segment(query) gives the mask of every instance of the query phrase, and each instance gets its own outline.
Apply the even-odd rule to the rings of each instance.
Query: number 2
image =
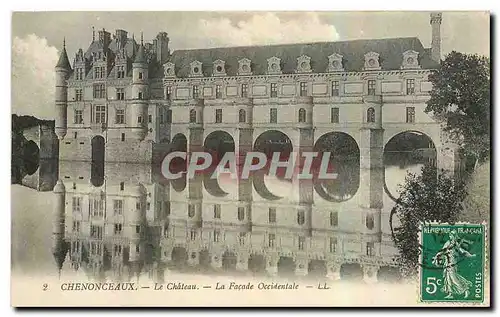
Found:
[[[437,279],[436,277],[428,277],[426,281],[426,286],[425,290],[427,293],[432,295],[433,294],[437,291],[437,286],[440,285],[441,285],[441,279]]]
[[[49,284],[45,283],[41,286],[43,286],[43,291],[46,291],[48,289],[48,285]]]

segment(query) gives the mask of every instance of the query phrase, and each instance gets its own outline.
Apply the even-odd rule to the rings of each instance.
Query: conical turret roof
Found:
[[[147,63],[146,56],[144,49],[144,46],[141,44],[138,51],[136,56],[134,60],[134,63]]]
[[[71,70],[71,66],[68,57],[65,47],[65,40],[63,43],[63,48],[60,54],[58,62],[56,65],[56,68],[62,68],[67,70]]]

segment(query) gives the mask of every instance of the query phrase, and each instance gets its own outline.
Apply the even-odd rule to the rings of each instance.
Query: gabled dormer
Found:
[[[121,49],[116,53],[114,71],[114,78],[121,79],[121,78],[125,78],[128,71],[128,57],[125,48]]]
[[[381,69],[379,59],[379,54],[375,52],[369,52],[364,55],[365,59],[364,68],[364,70],[379,70]]]
[[[238,69],[238,75],[252,75],[251,62],[252,61],[246,58],[243,58],[238,61],[239,66]]]
[[[219,59],[213,62],[212,75],[213,76],[225,76],[226,74],[225,65],[225,61]]]
[[[202,77],[203,75],[202,67],[202,63],[199,61],[196,60],[190,63],[190,77]]]
[[[404,69],[418,69],[422,66],[419,65],[418,56],[418,52],[412,50],[408,50],[408,51],[403,52],[403,58],[401,68]]]
[[[335,53],[332,54],[328,56],[329,61],[328,63],[327,72],[333,72],[340,71],[344,71],[343,62],[343,56],[339,54]]]
[[[267,58],[268,65],[268,69],[267,73],[270,74],[282,74],[281,65],[281,59],[275,56],[272,57],[268,59]]]
[[[307,73],[311,72],[311,65],[310,63],[311,59],[309,56],[305,55],[301,55],[301,56],[297,58],[297,65],[296,72],[299,73]]]
[[[172,78],[176,76],[175,71],[175,64],[171,62],[168,62],[163,65],[164,72],[164,76],[167,77]]]
[[[77,53],[75,54],[74,65],[74,79],[77,80],[84,80],[90,68],[90,63],[88,59],[86,58],[82,49],[79,49]]]

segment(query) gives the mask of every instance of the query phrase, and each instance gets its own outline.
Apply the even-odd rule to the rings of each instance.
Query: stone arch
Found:
[[[384,180],[384,191],[392,200],[396,200],[397,192],[397,185],[403,183],[407,172],[419,173],[422,166],[428,164],[435,165],[437,162],[437,155],[436,146],[432,138],[427,134],[423,132],[415,130],[404,130],[392,135],[384,145],[384,149],[383,154],[385,175]]]
[[[172,261],[175,266],[182,267],[186,266],[188,258],[188,254],[187,250],[183,247],[174,247],[171,253],[171,257]]]
[[[264,256],[260,254],[253,254],[249,256],[248,265],[248,270],[254,274],[264,274],[266,271],[266,260]]]
[[[105,158],[105,141],[104,137],[100,135],[97,135],[92,138],[91,143],[91,182],[93,186],[98,187],[102,186],[104,182]]]
[[[233,252],[227,251],[222,255],[222,267],[224,271],[234,271],[236,270],[237,260],[237,256]]]
[[[171,152],[176,151],[183,152],[187,152],[187,139],[185,135],[181,133],[176,133],[171,141]],[[176,173],[180,171],[186,171],[186,165],[187,167],[186,160],[180,158],[173,158],[170,164],[170,168],[173,173]],[[175,191],[180,192],[184,190],[186,186],[186,175],[184,172],[181,177],[177,179],[171,181],[173,187]]]
[[[357,263],[345,263],[341,265],[340,270],[340,275],[341,279],[351,280],[355,280],[358,281],[363,279],[363,271],[361,265]]]
[[[253,147],[254,151],[261,152],[265,154],[267,158],[266,166],[262,169],[253,173],[252,176],[254,188],[260,196],[268,200],[278,200],[283,198],[270,191],[265,182],[265,177],[274,152],[280,152],[280,161],[288,160],[293,150],[293,146],[291,138],[284,132],[277,130],[267,130],[262,133],[255,139]],[[285,172],[285,168],[278,168],[276,178],[282,180]]]
[[[216,130],[206,135],[204,142],[204,151],[210,153],[212,158],[212,163],[210,167],[203,172],[203,180],[204,186],[208,193],[216,197],[224,197],[229,194],[220,187],[219,180],[216,178],[212,179],[212,174],[217,172],[216,167],[220,161],[227,152],[235,152],[235,142],[233,137],[228,132],[221,130]]]
[[[312,277],[326,277],[327,273],[328,273],[327,268],[326,261],[324,260],[311,260],[309,261],[308,270],[308,275]]]
[[[211,256],[208,250],[206,249],[204,249],[199,252],[199,263],[200,267],[204,270],[209,270],[211,267]]]
[[[314,161],[313,166],[314,171],[319,170],[323,153],[327,152],[331,152],[328,172],[331,173],[333,172],[338,174],[337,179],[326,179],[328,180],[317,179],[314,183],[314,188],[317,194],[329,202],[341,202],[349,200],[355,195],[359,188],[360,182],[360,152],[359,147],[355,139],[350,135],[344,132],[332,131],[323,134],[317,140],[314,145],[314,151],[319,153],[318,158]]]
[[[22,150],[22,159],[24,170],[28,175],[33,175],[37,171],[39,167],[40,155],[40,151],[39,147],[35,141],[31,140],[26,142]]]
[[[284,256],[281,256],[277,264],[278,271],[278,275],[281,276],[292,276],[295,274],[295,270],[296,264],[293,258]]]

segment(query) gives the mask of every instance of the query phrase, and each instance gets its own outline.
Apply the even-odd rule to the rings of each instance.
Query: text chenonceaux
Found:
[[[64,291],[136,291],[142,288],[146,288],[154,290],[198,290],[203,288],[196,284],[188,284],[181,282],[169,282],[164,285],[162,284],[155,283],[153,287],[139,287],[136,283],[130,282],[113,283],[111,282],[69,282],[61,284],[61,290]],[[217,282],[213,289],[218,290],[252,290],[256,289],[261,290],[297,290],[300,286],[296,283],[283,283],[269,282],[249,283],[240,284],[233,282],[226,284]]]
[[[338,173],[329,173],[331,152],[322,152],[318,171],[316,167],[320,157],[320,152],[303,152],[299,154],[293,152],[288,156],[286,160],[281,160],[282,153],[278,152],[274,152],[270,161],[265,153],[259,152],[248,152],[245,156],[240,176],[241,179],[247,179],[251,173],[268,167],[268,176],[276,176],[278,168],[286,168],[284,179],[290,179],[293,177],[306,180],[315,178],[320,179],[337,179]],[[163,160],[161,166],[161,174],[167,179],[178,179],[182,177],[183,173],[187,173],[187,178],[191,179],[199,172],[205,171],[211,167],[213,163],[212,153],[206,152],[185,152],[175,151],[166,155]],[[230,173],[232,178],[236,178],[239,173],[237,173],[237,162],[235,152],[226,152],[218,163],[215,169],[218,173],[213,173],[211,178],[216,179],[219,173]],[[179,158],[188,162],[186,172],[180,171],[172,174],[171,167],[171,163],[175,158]]]

